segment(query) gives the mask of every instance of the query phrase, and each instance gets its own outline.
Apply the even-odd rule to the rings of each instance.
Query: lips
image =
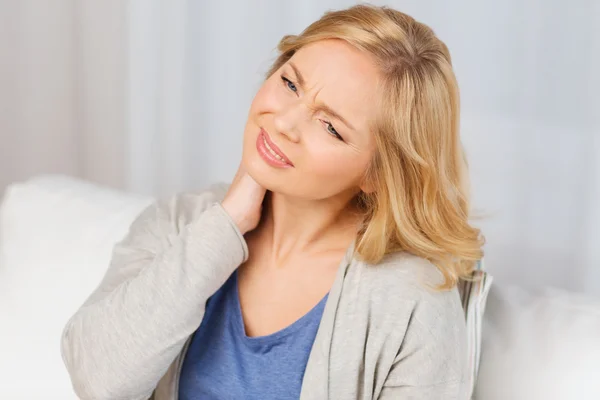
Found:
[[[269,134],[265,130],[261,128],[259,140],[263,140],[266,147],[269,152],[275,157],[279,160],[293,166],[293,163],[289,159],[271,140]]]

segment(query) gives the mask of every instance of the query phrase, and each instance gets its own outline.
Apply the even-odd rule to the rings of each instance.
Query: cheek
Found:
[[[358,154],[350,149],[344,148],[329,144],[329,145],[314,146],[310,152],[311,156],[306,165],[310,168],[310,172],[327,184],[334,182],[344,184],[353,183],[362,177],[365,170],[368,164],[368,158],[362,154]]]

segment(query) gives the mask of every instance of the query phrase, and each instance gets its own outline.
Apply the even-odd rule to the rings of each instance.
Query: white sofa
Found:
[[[60,335],[64,324],[99,282],[107,267],[113,244],[123,236],[135,216],[154,199],[121,192],[62,176],[41,176],[7,187],[0,209],[0,399],[75,399],[60,354]],[[553,399],[600,399],[600,302],[576,294],[550,288],[542,293],[529,293],[516,286],[504,286],[494,283],[488,298],[483,326],[484,338],[480,371],[475,398],[484,400]]]

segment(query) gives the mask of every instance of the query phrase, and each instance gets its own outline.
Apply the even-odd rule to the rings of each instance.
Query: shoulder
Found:
[[[429,261],[406,252],[396,252],[385,256],[378,264],[368,264],[360,262],[361,276],[371,285],[378,288],[385,288],[386,296],[399,302],[411,300],[420,308],[425,308],[431,311],[439,310],[462,314],[462,309],[459,292],[457,287],[447,290],[437,290],[437,286],[444,282],[444,278],[439,268]]]
[[[395,253],[387,256],[379,263],[375,265],[360,263],[361,286],[364,280],[369,287],[369,294],[371,298],[370,312],[379,316],[375,319],[389,321],[393,334],[398,334],[395,350],[397,355],[395,361],[398,371],[402,371],[397,379],[409,385],[431,385],[443,382],[456,382],[464,380],[467,362],[467,337],[465,317],[457,287],[447,290],[437,290],[436,286],[444,281],[443,275],[436,266],[427,260],[407,253]]]
[[[380,312],[396,315],[401,320],[408,321],[407,330],[416,331],[422,331],[423,335],[417,335],[424,339],[427,337],[438,342],[459,341],[462,335],[466,335],[466,324],[459,292],[457,287],[447,290],[436,289],[437,285],[443,283],[444,278],[438,267],[427,260],[405,252],[399,252],[387,255],[380,263],[374,265],[361,263],[360,268],[361,283],[369,286],[370,296],[375,298]]]
[[[409,354],[420,355],[424,363],[438,360],[429,367],[436,370],[439,381],[462,380],[466,362],[467,335],[465,317],[457,287],[447,290],[439,290],[435,287],[444,281],[444,277],[438,268],[428,260],[403,252],[388,255],[377,265],[363,265],[363,274],[372,286],[372,293],[377,288],[384,293],[385,300],[377,312],[383,312],[396,316],[398,323],[397,329],[404,332],[398,356],[401,358]]]

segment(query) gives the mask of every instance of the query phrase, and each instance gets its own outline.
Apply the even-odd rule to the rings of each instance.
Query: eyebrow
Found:
[[[327,105],[322,103],[317,106],[317,109],[321,110],[329,114],[342,122],[346,125],[353,130],[357,129],[347,120],[334,110]],[[306,82],[304,78],[295,64],[294,65],[290,60],[289,64],[293,70],[296,76],[299,85],[303,88],[305,88],[305,84]]]

